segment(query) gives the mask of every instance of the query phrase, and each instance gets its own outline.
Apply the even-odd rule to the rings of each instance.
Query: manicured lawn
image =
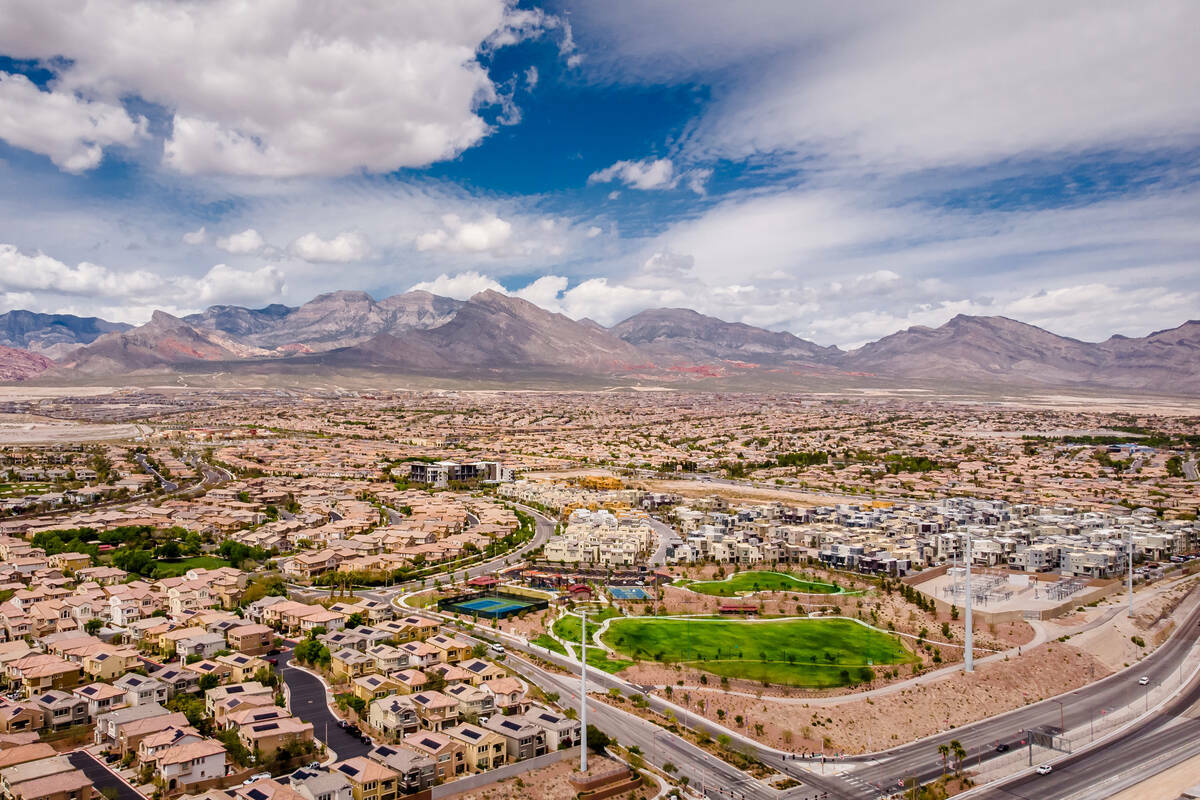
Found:
[[[808,594],[831,594],[841,592],[840,588],[832,584],[803,580],[789,574],[770,571],[750,571],[737,573],[725,580],[715,581],[694,582],[687,584],[687,588],[695,592],[722,597],[733,597],[743,593],[762,591],[784,591]]]
[[[845,619],[804,619],[758,622],[723,620],[679,620],[644,618],[628,618],[611,623],[603,638],[606,644],[626,656],[668,663],[683,662],[715,674],[787,685],[819,688],[850,684],[867,678],[865,667],[915,662],[917,658],[893,637]]]
[[[554,633],[562,639],[574,644],[580,642],[580,631],[581,617],[569,614],[554,622]],[[589,642],[604,620],[620,616],[620,612],[610,607],[606,607],[598,611],[588,610],[588,634]]]
[[[567,652],[563,645],[547,634],[542,634],[532,640],[532,644],[536,645],[565,656]]]
[[[633,661],[629,660],[615,659],[609,657],[604,651],[597,647],[593,646],[589,646],[587,652],[587,662],[590,667],[614,674],[632,665]]]
[[[191,569],[199,568],[214,569],[229,566],[229,562],[221,558],[210,556],[197,556],[186,559],[172,560],[158,560],[155,572],[155,578],[177,577],[182,575]]]
[[[610,607],[606,607],[597,611],[589,611],[587,629],[588,638],[587,659],[589,666],[612,674],[632,665],[633,661],[609,658],[607,653],[593,643],[592,638],[604,620],[621,616],[620,612]],[[554,623],[554,633],[564,640],[571,642],[577,650],[581,632],[581,618],[573,615],[566,615]]]

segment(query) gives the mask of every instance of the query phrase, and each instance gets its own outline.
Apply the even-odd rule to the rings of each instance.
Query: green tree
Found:
[[[181,550],[179,543],[173,540],[169,540],[156,548],[156,555],[159,559],[170,560],[174,560],[180,558]]]

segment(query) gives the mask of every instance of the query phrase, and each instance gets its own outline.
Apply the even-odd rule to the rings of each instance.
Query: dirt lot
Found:
[[[576,797],[576,791],[569,781],[570,776],[577,774],[579,765],[577,759],[569,759],[550,766],[529,772],[521,776],[449,796],[448,800],[560,800]],[[620,763],[608,758],[590,756],[588,776],[596,776],[621,767]],[[624,799],[648,794],[645,792],[630,792],[617,797]]]
[[[133,438],[151,431],[148,426],[133,424],[93,424],[87,423],[14,421],[0,420],[0,444],[18,444],[99,441]]]
[[[882,696],[830,706],[812,707],[799,698],[744,697],[715,690],[674,690],[672,700],[680,702],[690,695],[688,707],[773,746],[798,752],[813,751],[868,752],[908,742],[946,729],[950,725],[958,726],[1079,687],[1112,671],[1092,656],[1066,644],[1051,643],[1004,662],[981,665],[973,676],[958,674],[929,686],[923,685]],[[739,728],[737,716],[744,720]]]

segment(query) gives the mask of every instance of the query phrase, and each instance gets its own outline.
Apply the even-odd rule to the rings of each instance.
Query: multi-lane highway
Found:
[[[855,778],[876,784],[895,786],[897,780],[913,776],[925,781],[938,777],[942,771],[942,763],[936,746],[954,739],[960,741],[968,753],[967,763],[978,764],[998,756],[996,745],[1005,743],[1015,747],[1022,739],[1024,731],[1041,727],[1076,729],[1088,728],[1105,710],[1117,708],[1146,697],[1156,686],[1178,684],[1187,676],[1182,672],[1183,662],[1200,634],[1200,597],[1194,589],[1186,601],[1186,616],[1176,634],[1134,668],[1114,675],[1059,698],[1044,701],[949,731],[942,735],[872,755],[848,760],[848,764],[861,765],[854,772]],[[1142,676],[1150,679],[1145,686],[1138,684]]]
[[[1100,800],[1187,759],[1200,754],[1200,719],[1185,715],[1200,699],[1200,678],[1191,682],[1186,690],[1156,713],[1120,736],[1087,751],[1052,762],[1052,771],[1049,775],[1024,774],[990,787],[974,796],[988,800],[1011,800],[1015,798],[1050,797],[1066,800]]]

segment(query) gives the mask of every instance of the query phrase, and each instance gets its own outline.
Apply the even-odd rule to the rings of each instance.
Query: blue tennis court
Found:
[[[650,594],[642,587],[638,586],[609,586],[608,590],[611,597],[617,600],[645,600],[650,598]]]
[[[457,604],[459,608],[463,608],[470,611],[496,613],[502,613],[523,607],[527,604],[495,598],[480,598],[473,600],[467,601]]]
[[[530,610],[541,610],[548,607],[548,601],[544,599],[529,598],[513,595],[496,593],[485,595],[462,595],[440,599],[438,605],[438,609],[477,618],[494,619],[504,618]]]

